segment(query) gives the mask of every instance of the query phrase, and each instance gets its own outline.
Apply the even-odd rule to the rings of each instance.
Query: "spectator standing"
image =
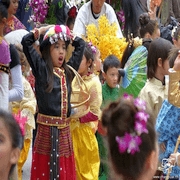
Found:
[[[105,14],[110,23],[117,23],[118,26],[117,35],[120,39],[121,38],[123,37],[120,26],[118,21],[114,10],[110,5],[105,2],[105,0],[90,0],[90,1],[86,3],[79,9],[75,22],[73,30],[73,33],[79,36],[86,36],[86,26],[90,24],[95,24],[97,27],[98,23],[98,20],[101,15]]]

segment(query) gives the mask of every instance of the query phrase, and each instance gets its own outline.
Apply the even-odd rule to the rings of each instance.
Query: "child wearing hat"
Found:
[[[47,26],[36,29],[23,37],[22,43],[24,52],[32,69],[32,72],[35,78],[35,91],[37,100],[38,112],[37,121],[38,125],[37,134],[34,142],[31,173],[31,179],[50,180],[48,179],[76,180],[74,157],[72,142],[69,123],[70,123],[71,106],[70,101],[71,87],[71,83],[74,75],[66,63],[65,58],[68,44],[71,42],[75,49],[71,57],[68,62],[68,65],[72,66],[77,71],[82,59],[85,44],[84,40],[78,37],[73,38],[68,27],[64,25],[50,25],[52,26]],[[40,49],[42,56],[33,48],[33,43],[38,39],[40,34],[44,34],[44,38],[40,45]]]

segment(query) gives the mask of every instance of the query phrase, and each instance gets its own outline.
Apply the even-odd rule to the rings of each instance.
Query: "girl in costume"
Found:
[[[168,159],[171,153],[172,154],[173,153],[176,145],[177,140],[180,134],[180,123],[179,119],[180,113],[180,106],[177,104],[180,102],[179,93],[179,84],[180,74],[179,72],[180,68],[176,66],[175,62],[176,63],[180,61],[180,52],[179,48],[173,48],[170,53],[168,58],[170,67],[169,72],[169,82],[168,95],[168,99],[164,100],[156,120],[156,130],[158,134],[158,142],[160,145],[160,151],[159,158],[160,162],[163,162],[163,159]],[[169,178],[174,180],[179,179],[180,173],[180,167],[176,166],[179,165],[174,163],[175,162],[172,155],[169,160],[173,162],[172,164],[175,165],[172,169]],[[164,173],[164,177],[167,173],[167,169],[162,169]],[[180,147],[178,147],[178,151],[180,151]],[[165,163],[161,165],[165,166]]]
[[[20,60],[21,61],[22,77],[24,92],[24,96],[22,100],[20,101],[13,101],[11,104],[13,113],[18,113],[16,112],[20,111],[22,116],[25,117],[27,117],[27,121],[25,126],[26,128],[24,140],[24,145],[20,155],[20,157],[18,161],[18,179],[21,180],[22,180],[22,168],[24,164],[27,159],[32,139],[32,130],[35,129],[35,124],[34,115],[36,111],[36,99],[33,91],[30,84],[27,80],[26,77],[27,77],[30,70],[29,64],[23,52],[21,45],[16,45],[16,48],[19,54]]]
[[[2,0],[1,2],[4,4],[8,11],[8,16],[6,25],[4,29],[4,35],[5,35],[10,32],[18,29],[26,29],[26,28],[21,22],[19,19],[17,19],[15,15],[18,8],[18,5],[19,1],[17,0]]]
[[[117,179],[127,180],[152,180],[154,175],[157,168],[158,158],[158,149],[156,135],[153,122],[154,122],[153,116],[147,112],[146,107],[146,103],[138,98],[134,99],[131,95],[125,94],[117,101],[112,103],[103,110],[102,117],[102,125],[106,128],[107,132],[107,140],[109,152],[110,162],[112,168],[115,172],[111,179],[115,179],[117,173]]]
[[[22,148],[23,144],[23,136],[24,128],[23,126],[19,126],[12,114],[6,111],[3,111],[1,108],[0,110],[0,155],[0,178],[4,180],[8,180],[11,179],[10,176],[15,166],[18,161],[19,155],[20,157],[20,152]],[[17,120],[19,121],[19,119],[21,124],[24,121],[20,121],[22,120],[18,118]]]
[[[56,179],[67,180],[76,180],[74,156],[71,136],[70,133],[70,122],[71,106],[70,102],[71,86],[71,82],[73,77],[73,73],[67,65],[65,61],[66,50],[68,45],[72,39],[69,28],[63,25],[54,25],[52,26],[47,26],[36,29],[25,36],[22,39],[23,50],[32,69],[32,72],[35,78],[35,92],[37,101],[38,113],[37,119],[38,127],[33,149],[32,165],[31,170],[31,180],[37,179],[46,180],[52,180]],[[76,70],[78,70],[80,64],[83,56],[85,41],[76,36],[72,43],[75,49],[68,63],[70,65]],[[43,40],[40,45],[40,49],[42,56],[34,49],[33,44],[39,37],[40,34],[45,34]],[[38,163],[41,162],[41,165]]]
[[[1,2],[0,5],[0,55],[1,53],[0,60],[0,108],[5,109],[3,110],[8,110],[9,102],[9,70],[9,64],[11,60],[10,56],[9,45],[6,40],[5,40],[3,35],[3,31],[7,18],[8,15],[7,10],[3,4]]]
[[[139,96],[142,100],[146,101],[148,110],[153,112],[156,119],[164,99],[167,99],[168,91],[168,85],[165,81],[165,75],[168,75],[169,63],[168,58],[168,54],[170,51],[172,47],[172,45],[169,41],[162,38],[157,38],[151,42],[148,53],[147,64],[147,81],[143,88],[141,90],[139,94]]]
[[[74,153],[75,155],[76,169],[77,180],[98,180],[99,168],[100,162],[99,158],[98,145],[95,135],[97,129],[98,121],[100,118],[101,113],[100,108],[102,101],[102,90],[100,81],[97,75],[92,72],[94,60],[94,57],[96,53],[96,48],[90,43],[86,42],[84,53],[78,72],[84,81],[87,87],[90,97],[89,102],[89,106],[88,104],[89,110],[85,113],[78,116],[80,117],[73,118],[71,121],[71,130],[73,141]],[[74,78],[73,82],[73,86],[75,86],[77,81]]]

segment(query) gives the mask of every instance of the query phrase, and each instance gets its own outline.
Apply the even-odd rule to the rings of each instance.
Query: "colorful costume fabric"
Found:
[[[158,134],[158,140],[159,144],[164,143],[166,147],[166,148],[165,152],[159,151],[159,159],[161,163],[162,161],[162,159],[167,158],[173,153],[175,148],[177,139],[180,134],[180,108],[174,106],[167,101],[169,100],[165,100],[163,103],[159,113],[157,117],[156,124],[156,130]],[[172,170],[170,176],[174,176],[176,177],[180,175],[180,167],[176,166],[172,168]],[[180,152],[180,146],[178,149],[178,152]],[[167,174],[167,172],[163,172],[166,174]]]
[[[27,79],[30,84],[32,89],[33,89],[33,90],[35,94],[35,79],[32,73],[32,71],[30,71],[29,76],[28,75]]]
[[[156,118],[158,114],[162,104],[165,99],[167,99],[168,95],[168,85],[163,85],[161,81],[155,78],[151,78],[153,79],[148,79],[145,85],[141,90],[139,96],[139,97],[146,102],[147,108],[150,112],[153,112],[155,118]]]
[[[119,89],[118,87],[114,88],[109,87],[107,83],[105,82],[102,86],[102,96],[103,100],[102,103],[101,108],[103,108],[113,101],[117,100],[119,97]]]
[[[30,33],[23,37],[22,43],[24,52],[30,65],[32,69],[32,72],[35,78],[35,90],[38,106],[38,111],[39,113],[37,119],[38,126],[37,133],[33,150],[33,154],[31,172],[31,180],[37,179],[46,180],[52,180],[56,179],[67,180],[76,180],[75,167],[74,156],[72,143],[72,139],[70,133],[70,121],[69,117],[71,113],[70,95],[71,93],[71,84],[67,76],[67,72],[63,69],[58,68],[54,68],[54,80],[53,89],[51,93],[46,92],[47,76],[47,66],[44,60],[33,47],[34,39],[34,33]],[[75,68],[73,69],[78,69],[82,59],[84,46],[85,46],[84,40],[80,38],[76,37],[72,45],[75,45],[75,50],[72,55],[71,59],[68,62],[68,64]]]
[[[90,95],[89,106],[90,106],[90,110],[88,113],[81,117],[73,119],[71,119],[71,131],[73,139],[73,144],[75,157],[76,167],[76,171],[77,179],[80,180],[98,180],[99,168],[100,162],[99,158],[98,145],[94,132],[96,131],[97,127],[98,120],[100,119],[101,113],[100,108],[102,101],[102,91],[101,84],[98,77],[94,74],[89,74],[91,75],[84,76],[82,77],[86,85]],[[74,82],[76,82],[76,79],[74,79]]]
[[[18,29],[26,29],[26,27],[22,24],[20,20],[18,19],[13,15],[10,19],[9,18],[4,29],[4,35],[5,35],[10,32]]]
[[[180,71],[174,71],[173,69],[169,69],[169,84],[168,97],[168,101],[175,106],[180,108],[180,90],[179,85],[180,75]]]
[[[12,112],[17,113],[18,113],[19,109],[21,111],[21,115],[28,118],[27,119],[26,125],[25,127],[26,131],[24,139],[24,145],[22,150],[21,151],[20,157],[18,163],[18,179],[21,180],[22,180],[22,168],[24,164],[27,159],[29,150],[31,144],[32,136],[32,130],[35,129],[35,124],[34,115],[36,111],[36,99],[33,91],[29,83],[23,75],[22,77],[23,81],[24,95],[23,99],[20,101],[15,101],[11,103],[12,108]]]

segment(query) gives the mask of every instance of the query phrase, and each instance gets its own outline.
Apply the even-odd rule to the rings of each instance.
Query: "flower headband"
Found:
[[[96,55],[97,49],[94,45],[93,47],[93,45],[90,41],[88,44],[88,45],[91,49],[94,55],[95,53]]]
[[[53,44],[59,40],[60,39],[64,41],[69,41],[72,37],[70,31],[68,27],[64,25],[55,25],[55,26],[50,28],[46,33],[44,36],[43,41],[47,39],[48,38],[49,38],[49,42],[52,44]]]
[[[25,134],[25,124],[27,120],[27,117],[21,115],[21,113],[19,110],[18,114],[14,114],[14,117],[20,128],[22,135],[23,137]]]
[[[115,136],[117,137],[115,137],[118,144],[119,152],[122,153],[126,152],[132,154],[132,155],[140,151],[139,148],[142,142],[142,140],[140,136],[143,133],[148,133],[147,127],[147,123],[149,116],[150,115],[145,112],[146,108],[146,105],[144,101],[138,98],[134,99],[134,104],[135,106],[138,110],[134,117],[135,119],[134,132],[132,133],[127,133],[127,131],[123,137]],[[126,99],[132,99],[132,96],[125,93],[123,97]]]

